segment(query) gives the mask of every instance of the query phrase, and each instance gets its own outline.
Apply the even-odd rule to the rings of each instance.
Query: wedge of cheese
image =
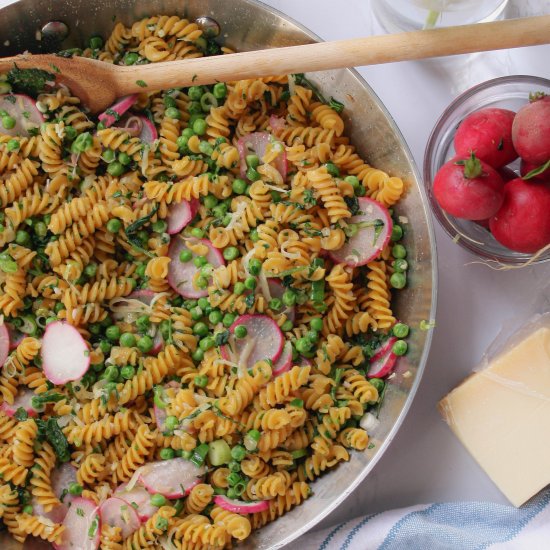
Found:
[[[440,412],[454,433],[513,505],[519,506],[550,483],[550,328],[544,327],[537,329],[507,351],[493,360],[487,368],[472,375],[445,397],[439,404]]]

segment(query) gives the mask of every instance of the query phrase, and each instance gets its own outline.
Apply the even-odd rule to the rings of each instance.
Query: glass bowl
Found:
[[[496,78],[474,86],[456,98],[447,108],[439,118],[429,138],[424,159],[424,182],[433,213],[448,235],[461,246],[484,259],[509,265],[518,265],[530,261],[539,263],[550,260],[550,250],[532,259],[533,255],[513,251],[498,243],[489,230],[478,223],[453,217],[441,209],[433,194],[433,181],[436,173],[442,165],[455,156],[453,141],[456,130],[463,119],[472,112],[489,107],[505,108],[516,111],[528,101],[529,93],[541,91],[550,94],[550,80],[534,76],[522,75]],[[519,159],[507,166],[519,175]]]

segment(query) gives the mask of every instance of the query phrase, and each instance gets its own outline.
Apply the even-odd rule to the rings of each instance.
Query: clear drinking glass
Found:
[[[449,26],[492,21],[503,18],[509,0],[371,0],[372,9],[376,17],[385,30],[390,33],[420,30],[425,28]]]

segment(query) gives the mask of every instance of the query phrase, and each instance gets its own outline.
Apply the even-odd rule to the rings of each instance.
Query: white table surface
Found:
[[[434,221],[437,240],[439,272],[439,295],[436,327],[430,355],[423,379],[408,415],[391,445],[368,477],[343,504],[320,525],[325,526],[359,515],[431,501],[482,500],[507,503],[504,497],[454,437],[436,411],[436,402],[468,375],[499,331],[503,321],[512,318],[533,300],[550,275],[550,264],[506,272],[497,272],[480,265],[469,264],[476,258],[455,245]],[[494,77],[515,74],[528,74],[550,78],[550,45],[513,50],[418,62],[405,62],[359,69],[395,119],[420,167],[429,134],[437,118],[452,99],[470,86]],[[364,36],[383,32],[372,17],[369,0],[263,0],[268,4],[291,16],[326,40]],[[550,14],[550,0],[511,0],[508,16]],[[1,8],[14,0],[0,0]]]
[[[437,401],[467,376],[501,328],[503,321],[512,317],[533,300],[550,274],[549,264],[507,272],[497,272],[480,265],[467,265],[476,258],[452,242],[434,219],[438,250],[439,292],[436,328],[427,367],[412,406],[396,437],[368,477],[342,505],[319,525],[326,526],[363,514],[432,501],[480,500],[507,503],[505,498],[450,432],[435,409]],[[515,74],[527,74],[550,78],[550,45],[419,62],[404,62],[358,69],[384,103],[396,121],[412,151],[418,166],[422,166],[424,151],[429,134],[438,117],[451,100],[471,86],[494,77]],[[381,27],[372,18],[369,0],[263,0],[268,4],[291,16],[326,40],[349,38],[382,33]],[[550,0],[512,0],[508,16],[550,14]]]

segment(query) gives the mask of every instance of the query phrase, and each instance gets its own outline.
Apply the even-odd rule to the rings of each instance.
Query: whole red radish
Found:
[[[472,154],[470,158],[456,160],[452,159],[442,166],[435,176],[433,187],[434,196],[443,210],[452,215],[459,218],[473,220],[482,220],[493,216],[501,206],[503,199],[502,189],[505,184],[498,172]]]
[[[544,165],[550,158],[550,96],[543,94],[533,94],[530,98],[530,102],[519,110],[514,120],[512,128],[512,137],[515,149],[524,160],[536,166]]]
[[[521,178],[517,178],[504,185],[504,201],[500,209],[490,221],[490,228],[493,235],[501,244],[514,251],[526,253],[534,253],[550,243],[550,186],[546,184],[526,181]]]
[[[518,155],[513,145],[512,138],[512,126],[516,112],[498,108],[486,108],[472,113],[463,120],[455,133],[454,144],[457,155],[465,157],[474,152],[478,158],[495,168],[499,168],[515,160]]]
[[[521,176],[525,179],[530,179],[534,181],[543,181],[550,182],[550,160],[546,163],[540,166],[538,166],[532,163],[522,160],[520,167],[520,172]]]

